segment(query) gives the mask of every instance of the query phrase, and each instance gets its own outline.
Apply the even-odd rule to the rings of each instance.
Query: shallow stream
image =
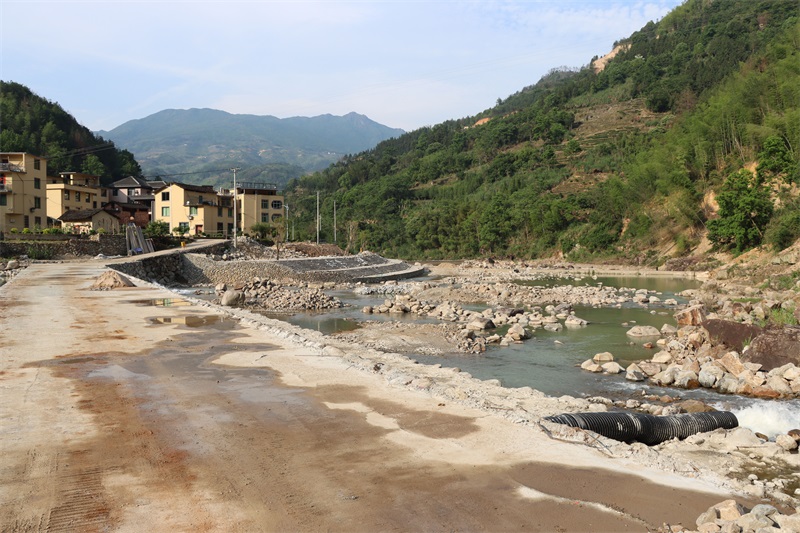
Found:
[[[413,354],[405,354],[423,364],[440,364],[445,367],[457,367],[479,379],[499,379],[504,387],[531,387],[552,396],[568,395],[578,397],[604,396],[613,399],[624,399],[649,394],[698,399],[721,409],[737,412],[741,425],[769,434],[800,427],[800,401],[781,402],[756,400],[717,393],[701,389],[691,391],[658,387],[626,380],[623,374],[612,376],[587,372],[580,369],[578,365],[600,352],[611,352],[622,366],[650,358],[658,349],[648,349],[642,346],[648,341],[655,342],[653,338],[633,339],[625,334],[633,325],[650,325],[659,329],[665,324],[675,325],[674,307],[657,304],[645,306],[631,302],[619,308],[573,307],[575,315],[588,321],[588,327],[566,328],[559,332],[536,330],[533,338],[522,343],[504,347],[490,344],[484,354],[450,353],[436,356]],[[330,334],[357,329],[362,321],[402,321],[412,323],[440,323],[435,319],[413,315],[379,314],[366,315],[361,311],[364,306],[376,306],[392,296],[361,296],[349,291],[327,291],[351,306],[326,312],[307,312],[266,315],[304,328]],[[624,277],[588,277],[578,280],[547,278],[533,282],[521,280],[520,284],[550,287],[557,285],[595,285],[601,283],[608,286],[656,291],[661,300],[672,298],[685,302],[677,293],[699,286],[699,282],[685,278],[628,276]],[[486,307],[468,305],[463,307],[480,310]]]

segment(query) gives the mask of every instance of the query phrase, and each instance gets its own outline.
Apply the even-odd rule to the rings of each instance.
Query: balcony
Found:
[[[19,173],[23,173],[25,172],[24,168],[16,164],[4,162],[0,164],[0,171],[3,171]]]

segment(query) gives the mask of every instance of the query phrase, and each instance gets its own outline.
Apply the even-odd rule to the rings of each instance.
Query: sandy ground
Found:
[[[392,385],[379,375],[356,369],[335,351],[297,342],[296,335],[279,335],[233,320],[206,306],[182,305],[171,292],[147,285],[110,291],[87,290],[105,268],[98,262],[33,265],[0,289],[0,519],[4,531],[648,531],[666,523],[694,526],[694,519],[711,505],[730,497],[710,483],[671,474],[623,459],[610,459],[593,448],[549,439],[540,430],[405,387]]]

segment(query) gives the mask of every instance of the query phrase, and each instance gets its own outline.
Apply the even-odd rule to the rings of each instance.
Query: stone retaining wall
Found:
[[[0,241],[0,257],[18,257],[24,255],[33,255],[32,250],[41,250],[54,257],[85,256],[96,256],[101,254],[109,256],[127,255],[127,249],[125,235],[99,235],[92,239],[73,237],[67,238],[61,237],[57,240],[38,239],[29,241],[13,240]]]
[[[260,260],[215,261],[208,255],[221,254],[228,244],[224,243],[203,249],[203,253],[188,253],[178,251],[174,254],[151,257],[131,258],[131,262],[116,264],[111,267],[120,272],[167,286],[179,284],[188,286],[227,284],[231,286],[241,286],[256,278],[278,280],[296,280],[310,282],[335,282],[344,283],[364,280],[373,283],[387,280],[419,276],[425,272],[422,268],[413,268],[401,261],[387,259],[375,254],[365,254],[361,256],[318,258],[307,260],[286,260],[282,261]]]

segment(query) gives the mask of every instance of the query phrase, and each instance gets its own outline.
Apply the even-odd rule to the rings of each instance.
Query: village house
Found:
[[[122,227],[118,217],[102,208],[94,208],[96,209],[74,210],[68,210],[59,217],[63,228],[66,232],[78,234],[86,234],[95,232],[114,233],[119,233]]]
[[[277,186],[273,184],[246,183],[236,188],[237,205],[235,210],[233,202],[234,192],[231,188],[217,191],[211,186],[188,185],[190,184],[170,183],[155,191],[155,204],[153,220],[167,222],[171,231],[194,235],[206,234],[227,237],[232,236],[234,229],[234,216],[238,217],[237,233],[249,233],[252,226],[257,223],[277,221],[284,214],[284,197],[278,194]]]
[[[83,211],[102,207],[104,200],[99,176],[75,172],[63,172],[57,177],[49,176],[47,180],[46,192],[47,198],[47,212],[51,218],[59,219],[66,211]]]
[[[109,202],[117,202],[119,206],[126,205],[137,204],[144,205],[147,209],[149,217],[149,221],[156,220],[155,214],[155,191],[168,185],[163,181],[159,180],[150,181],[140,177],[129,176],[111,184],[109,198]]]
[[[42,157],[22,152],[1,152],[0,157],[0,233],[16,231],[31,230],[47,227],[47,197],[46,193],[47,175],[47,160]]]

